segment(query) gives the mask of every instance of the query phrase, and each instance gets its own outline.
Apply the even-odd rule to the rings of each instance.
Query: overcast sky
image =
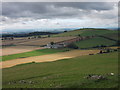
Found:
[[[118,23],[118,7],[117,3],[109,2],[69,2],[29,2],[9,2],[6,2],[2,3],[2,25],[0,28],[4,30],[5,29],[30,29],[49,28],[73,28],[98,27],[117,27]]]

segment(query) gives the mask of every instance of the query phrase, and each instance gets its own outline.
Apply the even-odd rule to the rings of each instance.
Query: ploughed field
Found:
[[[2,43],[3,47],[4,48],[0,49],[2,51],[1,55],[8,55],[20,53],[26,52],[38,49],[42,49],[44,48],[39,46],[45,45],[51,42],[58,42],[71,39],[76,37],[51,37],[49,38],[42,38],[34,39],[20,38],[21,39],[15,38],[15,40],[3,40]]]
[[[31,63],[18,65],[10,68],[7,68],[3,69],[3,88],[114,88],[118,86],[118,52],[113,52],[109,53],[99,54],[94,55],[90,55],[77,57],[68,59],[64,59],[52,62],[45,62],[37,63],[33,62]],[[93,79],[87,79],[86,76],[91,75],[89,74],[100,75],[101,75],[107,78],[105,79],[99,79],[101,80]],[[114,73],[114,75],[109,75],[110,73]]]
[[[20,59],[29,57],[38,56],[50,54],[61,52],[65,52],[71,50],[67,48],[61,48],[59,49],[40,49],[27,52],[15,54],[10,55],[6,55],[2,56],[2,61],[13,60],[11,59],[16,59],[20,58]]]
[[[40,46],[45,45],[51,42],[58,42],[71,39],[76,37],[50,37],[48,38],[42,38],[32,39],[28,39],[26,38],[22,39],[8,40],[4,40],[2,41],[2,45],[7,45],[5,46],[10,45],[19,45],[32,46]]]
[[[18,46],[13,46],[7,47],[0,49],[2,52],[0,56],[3,55],[1,56],[14,54],[21,53],[28,52],[39,49],[44,49],[44,47],[32,46],[28,46],[16,45]]]
[[[99,50],[72,50],[67,52],[63,52],[59,50],[57,51],[58,50],[54,50],[50,53],[56,53],[54,54],[50,54],[49,52],[50,50],[46,50],[49,51],[45,53],[40,53],[43,54],[43,55],[38,54],[41,56],[32,56],[32,55],[29,57],[22,57],[17,59],[9,60],[10,56],[8,59],[8,61],[6,61],[0,62],[1,64],[2,62],[2,68],[5,68],[14,66],[20,64],[34,62],[46,62],[55,61],[60,59],[71,58],[75,57],[80,56],[88,55],[92,53],[93,54],[95,54],[99,52]],[[49,54],[50,55],[44,55],[45,54]],[[62,53],[57,53],[57,52],[61,52]],[[43,52],[45,52],[44,50]]]

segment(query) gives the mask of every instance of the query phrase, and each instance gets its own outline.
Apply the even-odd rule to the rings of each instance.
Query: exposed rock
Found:
[[[91,79],[91,80],[103,80],[103,79],[107,79],[107,78],[101,75],[89,75],[86,77],[87,79]],[[85,78],[85,77],[84,78]]]
[[[33,84],[35,82],[31,81],[21,80],[19,81],[13,81],[8,83],[9,85],[12,84],[17,83],[22,84],[26,84],[24,83],[29,84]]]
[[[110,73],[111,76],[114,76],[114,73]]]
[[[110,76],[114,76],[114,73],[109,73],[106,75]]]

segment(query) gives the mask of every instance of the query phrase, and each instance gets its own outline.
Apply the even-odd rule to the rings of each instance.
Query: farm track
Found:
[[[20,64],[29,63],[34,61],[35,62],[49,62],[58,60],[63,59],[72,58],[80,56],[88,55],[92,53],[93,54],[95,54],[99,52],[99,50],[73,50],[71,51],[65,52],[53,54],[38,56],[37,56],[25,58],[16,59],[7,61],[0,62],[1,65],[2,63],[2,68],[7,68]]]

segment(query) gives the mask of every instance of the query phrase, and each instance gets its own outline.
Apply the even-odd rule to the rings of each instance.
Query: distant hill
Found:
[[[57,31],[52,30],[54,31],[43,32],[45,31],[37,31],[25,33],[20,33],[6,34],[2,34],[0,37],[25,37],[37,35],[52,35],[52,37],[56,37],[71,36],[78,36],[78,35],[82,36],[86,36],[99,35],[109,34],[114,33],[118,33],[118,30],[103,29],[97,28],[99,29],[95,28],[84,28],[80,29],[73,29],[75,30],[69,29],[70,30],[66,29],[59,31],[55,30]]]
[[[116,33],[119,31],[117,30],[113,30],[105,29],[101,29],[89,28],[85,28],[83,29],[79,29],[71,31],[64,32],[56,35],[53,35],[53,37],[57,37],[60,36],[58,37],[63,36],[79,36],[77,35],[86,36],[99,35],[100,35],[112,33]]]
[[[64,32],[65,30],[68,31],[77,29],[79,28],[39,28],[37,29],[5,29],[1,31],[3,32],[0,32],[0,34],[15,34],[13,33],[20,34],[33,32],[56,32],[54,33],[59,32]]]

